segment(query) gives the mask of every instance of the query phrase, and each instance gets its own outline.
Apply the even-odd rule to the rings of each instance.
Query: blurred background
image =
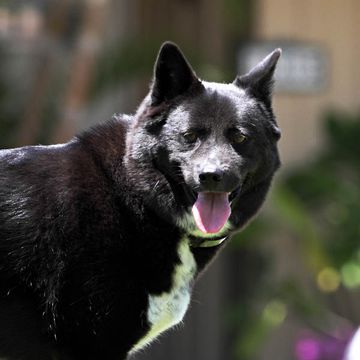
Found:
[[[172,40],[178,43],[201,78],[214,81],[232,81],[237,72],[244,72],[260,58],[275,47],[283,47],[283,54],[276,75],[274,106],[283,135],[280,144],[283,166],[277,177],[270,196],[260,216],[242,233],[235,237],[195,287],[191,307],[182,326],[163,335],[146,351],[132,357],[136,360],[220,360],[341,360],[347,343],[360,321],[360,140],[360,42],[360,2],[356,0],[171,0],[25,0],[2,0],[0,7],[0,148],[44,143],[65,142],[78,131],[108,119],[116,112],[133,112],[147,91],[156,54],[162,41]]]

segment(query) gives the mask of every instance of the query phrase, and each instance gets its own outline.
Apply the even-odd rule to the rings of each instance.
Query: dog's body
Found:
[[[149,93],[134,116],[117,116],[108,123],[96,127],[62,145],[27,147],[0,151],[0,356],[12,359],[124,359],[128,353],[141,348],[164,330],[181,321],[189,304],[192,283],[234,231],[238,231],[257,211],[263,202],[279,162],[276,144],[279,134],[271,107],[271,86],[273,74],[280,52],[275,51],[249,73],[229,85],[200,82],[175,45],[167,42],[161,50],[156,64],[154,82]]]

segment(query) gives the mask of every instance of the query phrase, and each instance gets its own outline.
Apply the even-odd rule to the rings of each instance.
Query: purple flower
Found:
[[[342,330],[344,331],[337,331],[336,334],[321,335],[309,334],[302,337],[296,342],[295,349],[295,355],[297,360],[343,360],[345,354],[346,348],[353,334],[353,332]]]
[[[305,339],[301,339],[296,343],[295,352],[296,356],[298,360],[319,360],[320,358],[320,346],[319,342],[315,339],[311,338],[303,338]]]

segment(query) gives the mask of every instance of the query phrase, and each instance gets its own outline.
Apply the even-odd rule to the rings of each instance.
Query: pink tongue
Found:
[[[192,212],[197,226],[202,232],[207,233],[215,233],[221,230],[230,216],[231,212],[231,208],[228,199],[228,193],[222,192],[200,192],[196,201],[192,208]]]

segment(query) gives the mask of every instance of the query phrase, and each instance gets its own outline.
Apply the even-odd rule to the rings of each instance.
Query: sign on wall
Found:
[[[257,42],[249,43],[239,49],[237,56],[237,66],[239,74],[243,74],[250,70],[257,63],[268,54],[276,48],[282,48],[282,55],[275,73],[275,89],[277,92],[300,93],[314,93],[323,91],[327,86],[329,82],[329,61],[327,52],[320,46],[299,42],[280,42],[272,41],[270,42]]]

